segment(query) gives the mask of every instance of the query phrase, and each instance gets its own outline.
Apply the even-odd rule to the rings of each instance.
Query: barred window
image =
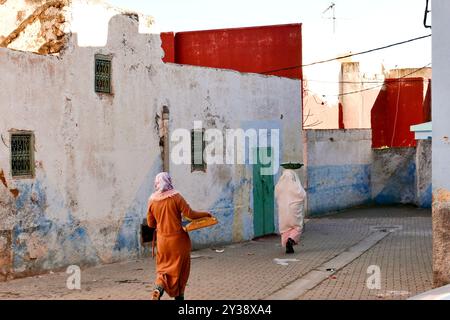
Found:
[[[111,93],[111,58],[107,56],[101,55],[95,55],[95,91],[99,93]]]
[[[204,157],[205,144],[204,137],[204,129],[200,130],[191,130],[191,157],[192,171],[206,171],[206,163]]]
[[[11,135],[11,171],[13,177],[32,177],[34,173],[33,162],[34,162],[33,145],[33,133],[16,133]]]

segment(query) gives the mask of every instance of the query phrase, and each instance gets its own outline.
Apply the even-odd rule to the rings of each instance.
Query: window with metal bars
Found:
[[[95,55],[95,91],[98,93],[108,93],[108,94],[112,92],[111,87],[111,59],[109,56],[99,55]]]
[[[21,177],[28,178],[33,177],[34,173],[34,169],[33,165],[34,161],[33,146],[33,133],[15,133],[11,135],[11,167],[12,177]]]
[[[206,146],[204,139],[204,129],[200,130],[191,130],[191,172],[197,171],[201,171],[206,172],[206,163],[204,157],[204,151]]]

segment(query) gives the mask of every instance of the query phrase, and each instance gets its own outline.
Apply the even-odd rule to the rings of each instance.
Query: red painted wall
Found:
[[[431,122],[432,120],[432,111],[431,107],[432,103],[431,102],[432,94],[431,78],[428,82],[426,96],[424,101],[423,112],[424,112],[423,116],[425,120],[424,122]]]
[[[174,63],[175,61],[175,36],[173,32],[169,32],[165,33],[161,33],[161,38],[162,44],[161,46],[165,54],[162,60],[166,63],[171,62],[169,63]]]
[[[243,28],[182,32],[176,33],[173,46],[171,37],[166,34],[161,34],[162,46],[166,53],[165,62],[228,69],[244,72],[248,72],[280,76],[297,79],[302,79],[302,45],[301,24],[282,25]],[[174,58],[172,62],[171,58],[172,47],[174,50]]]
[[[390,147],[411,147],[416,146],[416,141],[414,135],[410,130],[410,126],[430,121],[431,117],[431,99],[424,99],[424,86],[429,84],[425,83],[423,78],[407,78],[403,79],[386,79],[385,86],[385,90],[381,90],[379,95],[372,110],[371,115],[373,148]]]
[[[339,110],[338,119],[338,125],[339,129],[345,129],[344,119],[343,112],[343,107],[342,103],[339,103],[338,106]]]

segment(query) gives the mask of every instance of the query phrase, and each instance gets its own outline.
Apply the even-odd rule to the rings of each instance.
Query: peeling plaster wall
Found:
[[[306,185],[308,214],[313,216],[337,211],[360,205],[371,203],[371,195],[370,190],[372,155],[371,142],[371,129],[356,129],[354,130],[305,130],[306,141],[305,152],[306,157],[307,181]]]
[[[388,149],[373,149],[373,155],[372,178],[372,197],[375,203],[381,205],[404,204],[409,204],[416,203],[416,148],[390,148]]]
[[[411,148],[398,148],[372,149],[371,184],[371,189],[372,199],[375,204],[380,205],[411,204],[421,208],[431,208],[431,192],[432,188],[431,173],[432,175],[431,160],[432,153],[431,146],[431,141],[425,140],[418,140],[417,147]]]
[[[2,23],[0,25],[0,37],[5,37],[13,32],[25,19],[33,14],[33,12],[45,2],[44,0],[40,1],[16,0],[0,0],[0,15],[2,19]]]
[[[70,165],[67,149],[68,141],[76,136],[74,129],[65,127],[72,115],[67,109],[68,101],[66,97],[70,97],[70,91],[61,85],[70,82],[65,61],[49,56],[45,56],[0,49],[1,72],[0,77],[3,84],[0,94],[1,108],[0,132],[2,139],[0,157],[0,167],[3,171],[7,187],[2,190],[2,198],[9,197],[8,205],[0,221],[0,230],[11,233],[12,269],[14,273],[23,275],[32,274],[48,268],[57,268],[72,262],[90,263],[95,257],[83,243],[89,239],[83,238],[86,234],[79,219],[75,219],[74,213],[71,209],[68,189],[70,171],[66,170]],[[36,139],[35,150],[36,179],[12,179],[10,169],[9,135],[11,129],[30,130],[34,132]],[[15,189],[17,193],[16,197],[11,193],[10,189]],[[24,79],[29,79],[28,83],[24,84]]]
[[[424,208],[430,208],[431,190],[431,141],[420,141],[417,148],[400,148],[372,149],[371,144],[372,138],[370,129],[353,129],[349,130],[305,130],[305,138],[304,154],[307,173],[306,185],[308,214],[312,216],[330,213],[361,205],[375,204],[379,205],[412,204]]]
[[[153,178],[162,168],[159,130],[155,122],[165,105],[170,111],[169,131],[179,128],[192,129],[194,120],[203,120],[206,128],[278,128],[282,130],[281,161],[299,161],[302,157],[300,82],[295,80],[163,63],[160,35],[138,34],[139,24],[135,15],[114,16],[109,23],[109,35],[106,47],[79,47],[76,34],[69,38],[67,50],[59,56],[46,56],[0,49],[0,113],[0,168],[4,177],[0,184],[0,277],[23,276],[64,267],[70,264],[91,265],[138,257],[149,253],[149,246],[140,244],[140,226],[146,214],[147,200],[153,188]],[[253,234],[252,173],[250,166],[210,165],[205,173],[191,173],[191,166],[174,166],[171,162],[170,169],[177,187],[194,208],[213,210],[221,223],[212,229],[191,233],[194,246],[252,239]],[[9,134],[11,129],[34,131],[36,178],[22,180],[12,179],[10,169]],[[98,53],[112,55],[112,95],[95,94],[94,89],[94,55]]]
[[[171,66],[176,76],[166,73],[168,77],[165,82],[183,89],[176,91],[180,94],[173,95],[168,105],[176,112],[171,114],[171,129],[178,128],[193,129],[192,120],[203,120],[205,128],[215,128],[220,130],[233,129],[279,129],[281,133],[281,147],[280,161],[302,161],[301,136],[300,88],[297,81],[279,78],[249,75],[241,75],[236,72],[218,72],[214,69]],[[253,235],[252,212],[252,168],[248,165],[209,165],[205,173],[197,172],[191,173],[191,165],[177,166],[171,165],[171,171],[175,180],[182,184],[177,186],[182,189],[194,207],[214,212],[223,223],[209,230],[200,231],[192,234],[195,243],[207,244],[211,235],[220,242],[238,241],[251,239]],[[206,183],[206,188],[191,188]],[[187,105],[185,92],[190,92]],[[275,183],[279,177],[275,176]],[[233,234],[230,230],[233,225]]]
[[[139,18],[139,32],[144,33],[150,33],[154,26],[154,18],[143,14],[133,13],[112,6],[102,0],[38,0],[34,1],[26,0],[9,0],[0,2],[0,18],[2,22],[0,26],[0,47],[43,54],[57,54],[66,47],[69,34],[78,33],[79,46],[105,46],[108,35],[108,22],[115,15],[120,14],[133,15]]]
[[[0,29],[0,47],[6,47],[12,49],[33,52],[43,54],[57,53],[66,45],[66,36],[65,32],[68,13],[67,8],[70,2],[69,0],[58,0],[36,1],[21,0],[13,1],[10,0],[0,5],[0,15],[2,22]]]
[[[431,208],[432,204],[432,143],[431,139],[429,140],[418,140],[416,150],[416,182],[417,184],[416,205],[423,208]]]

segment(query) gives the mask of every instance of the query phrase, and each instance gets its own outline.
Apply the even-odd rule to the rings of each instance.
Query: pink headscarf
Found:
[[[172,184],[172,180],[170,176],[167,172],[162,172],[155,176],[154,186],[157,192],[161,192],[161,193],[169,190],[173,190],[174,188]]]
[[[174,195],[178,193],[174,188],[172,182],[172,180],[170,176],[167,172],[162,172],[157,175],[156,175],[154,183],[155,191],[152,195],[151,194],[150,200],[161,200]]]

